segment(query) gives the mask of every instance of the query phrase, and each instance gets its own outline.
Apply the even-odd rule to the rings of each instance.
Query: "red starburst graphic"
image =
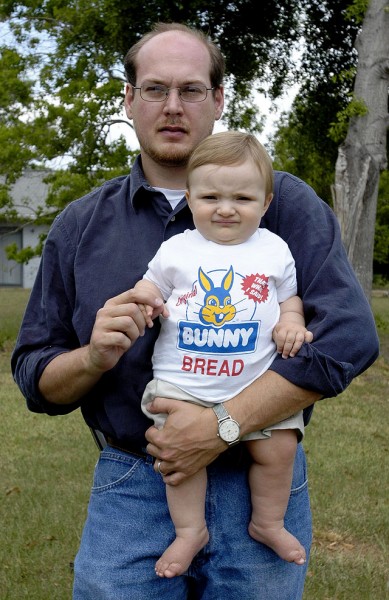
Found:
[[[266,302],[269,293],[268,282],[269,278],[262,274],[249,275],[244,278],[241,284],[243,290],[245,295],[247,295],[251,299],[256,302]]]

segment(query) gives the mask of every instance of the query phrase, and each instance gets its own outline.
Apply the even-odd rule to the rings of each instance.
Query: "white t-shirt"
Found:
[[[276,348],[272,338],[272,331],[279,318],[279,303],[296,294],[297,290],[294,259],[286,243],[278,236],[260,227],[246,243],[235,245],[222,245],[207,240],[196,230],[188,230],[165,241],[151,262],[144,277],[157,285],[166,301],[170,315],[168,319],[161,319],[161,331],[155,345],[153,360],[154,377],[171,383],[200,399],[215,402],[224,401],[234,396],[262,374],[274,360]]]

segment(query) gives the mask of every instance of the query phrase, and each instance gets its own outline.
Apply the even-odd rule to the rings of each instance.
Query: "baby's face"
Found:
[[[232,245],[242,243],[251,237],[259,226],[262,217],[271,202],[272,194],[266,196],[265,183],[261,174],[253,161],[249,160],[239,164],[223,166],[211,164],[203,165],[194,169],[189,178],[189,189],[187,193],[187,200],[193,215],[195,226],[205,238],[216,243]]]

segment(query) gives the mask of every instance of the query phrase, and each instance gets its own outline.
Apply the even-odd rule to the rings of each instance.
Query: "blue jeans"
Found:
[[[250,538],[247,532],[251,508],[247,477],[248,458],[241,464],[230,464],[227,453],[208,467],[208,484],[206,504],[206,517],[210,535],[209,543],[198,553],[186,574],[172,579],[160,578],[155,575],[154,564],[175,536],[166,501],[165,486],[160,475],[153,471],[153,457],[142,458],[108,446],[102,451],[96,467],[87,518],[75,563],[74,600],[232,600],[301,600],[308,562],[303,566],[283,561],[272,550]],[[286,528],[296,536],[304,546],[309,557],[312,533],[305,456],[302,446],[299,443],[296,456],[292,489],[285,521]]]

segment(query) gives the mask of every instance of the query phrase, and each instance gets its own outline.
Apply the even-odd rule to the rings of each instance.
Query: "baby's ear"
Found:
[[[264,204],[263,212],[262,215],[264,215],[269,207],[271,202],[273,198],[273,194],[271,192],[266,198]]]
[[[188,203],[189,205],[190,203],[190,195],[189,190],[186,190],[185,192],[185,196]]]

